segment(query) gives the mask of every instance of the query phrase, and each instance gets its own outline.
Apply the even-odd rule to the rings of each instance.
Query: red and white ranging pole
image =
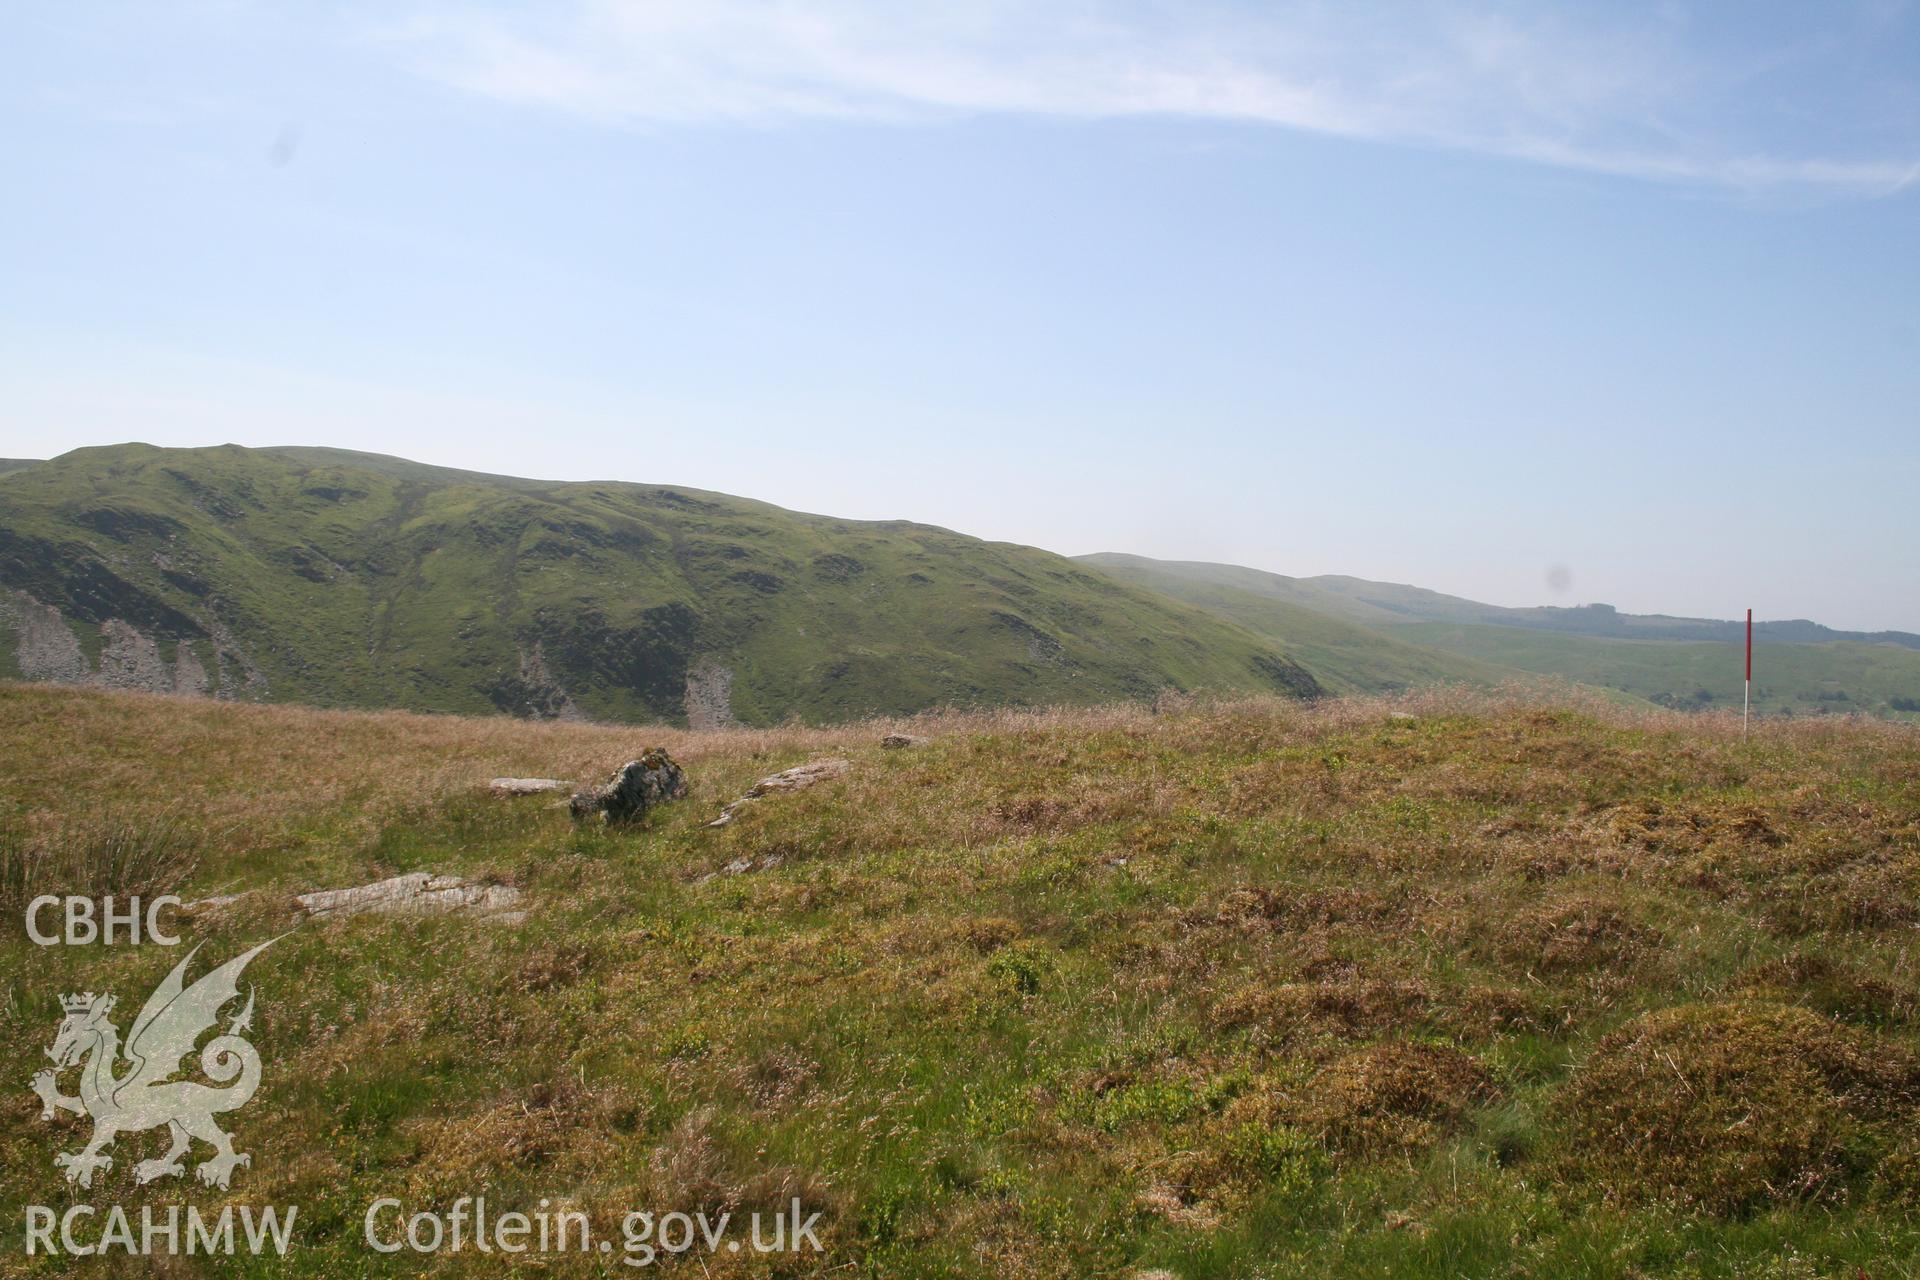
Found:
[[[1746,633],[1745,688],[1743,699],[1743,738],[1747,735],[1750,714],[1753,634],[1752,623],[1752,608],[1747,609]]]

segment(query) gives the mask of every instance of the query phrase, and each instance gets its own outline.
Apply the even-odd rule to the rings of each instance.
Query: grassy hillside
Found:
[[[956,704],[1081,704],[1175,688],[1315,692],[1313,677],[1271,644],[1197,610],[1136,590],[1053,554],[912,524],[845,522],[711,493],[641,484],[550,483],[440,469],[388,458],[314,449],[162,449],[133,445],[77,451],[0,479],[0,669],[0,673],[348,706],[767,723],[795,714],[818,720]]]
[[[1389,624],[1440,622],[1502,626],[1617,639],[1695,640],[1745,644],[1745,621],[1623,613],[1607,604],[1513,608],[1489,605],[1420,588],[1339,576],[1322,576],[1300,581],[1324,600],[1344,602],[1349,609],[1365,611],[1370,621]],[[1838,630],[1805,619],[1755,620],[1755,643],[1821,644],[1837,641],[1892,645],[1920,651],[1920,634],[1896,631],[1865,632]]]
[[[1115,554],[1081,557],[1112,577],[1193,605],[1233,621],[1279,645],[1311,669],[1322,684],[1337,692],[1383,693],[1451,682],[1496,684],[1517,674],[1515,670],[1398,639],[1289,597],[1261,580],[1279,577],[1229,566],[1203,566],[1214,574],[1192,571],[1200,567]],[[1299,599],[1313,599],[1312,593],[1301,593]]]
[[[1743,694],[1744,652],[1742,644],[1693,641],[1628,640],[1548,633],[1517,628],[1430,623],[1405,627],[1395,632],[1465,657],[1540,674],[1624,690],[1675,707],[1739,709]],[[1894,644],[1826,643],[1756,645],[1754,708],[1764,714],[1862,713],[1911,717],[1920,712],[1920,653]]]
[[[922,748],[879,750],[880,725],[711,733],[261,707],[18,685],[0,687],[0,774],[8,777],[4,917],[41,889],[242,894],[182,926],[210,962],[284,934],[248,971],[265,1071],[256,1101],[224,1118],[253,1160],[225,1194],[184,1179],[136,1187],[131,1168],[165,1144],[154,1134],[122,1138],[95,1202],[299,1205],[295,1253],[236,1275],[417,1275],[422,1258],[372,1255],[359,1234],[367,1204],[385,1195],[421,1210],[484,1191],[494,1214],[564,1203],[615,1241],[626,1210],[817,1209],[826,1255],[775,1262],[716,1253],[666,1268],[685,1275],[1340,1277],[1898,1276],[1920,1247],[1920,972],[1920,736],[1902,725],[1770,722],[1747,744],[1729,719],[1432,697],[1395,703],[1258,701],[1156,716],[1138,709],[922,719]],[[0,1203],[68,1203],[52,1158],[86,1140],[78,1117],[46,1122],[20,1082],[44,1064],[66,991],[115,992],[125,1021],[180,954],[156,947],[33,947],[12,924],[0,944],[0,1058],[13,1081],[0,1134]],[[495,800],[481,786],[494,773],[592,777],[656,742],[686,763],[694,794],[635,830],[577,830],[543,798]],[[524,920],[378,916],[301,921],[287,895],[419,870],[483,877],[524,890]],[[700,825],[756,776],[829,752],[852,761],[844,778],[759,802],[719,831]],[[500,1258],[443,1254],[436,1274],[499,1274]],[[606,1257],[546,1258],[556,1276],[606,1275]],[[100,1276],[153,1274],[118,1257],[88,1261]]]
[[[0,475],[22,470],[37,465],[38,460],[24,459],[0,459]]]
[[[1407,611],[1402,593],[1413,593],[1438,608],[1441,602],[1455,602],[1469,611],[1461,620],[1480,621],[1478,610],[1487,607],[1417,588],[1373,584],[1395,594],[1376,603],[1340,589],[1337,584],[1362,582],[1358,579],[1297,578],[1242,566],[1204,562],[1159,560],[1116,553],[1097,553],[1076,558],[1081,562],[1104,570],[1117,568],[1135,572],[1145,572],[1199,586],[1227,589],[1310,610],[1318,614],[1376,628],[1420,619]]]
[[[1338,688],[1367,690],[1371,672],[1405,671],[1407,686],[1435,679],[1499,680],[1525,674],[1562,679],[1677,708],[1739,708],[1744,666],[1742,624],[1616,613],[1602,605],[1575,609],[1505,609],[1416,588],[1333,577],[1297,579],[1236,566],[1104,554],[1080,558],[1108,573],[1199,606],[1280,642]],[[1907,632],[1852,633],[1799,621],[1756,623],[1756,710],[1770,714],[1864,713],[1902,718],[1920,713],[1920,654]],[[1400,646],[1396,649],[1369,647],[1364,636]]]
[[[1430,622],[1511,627],[1619,639],[1680,639],[1744,643],[1745,621],[1622,613],[1607,604],[1515,608],[1491,605],[1418,587],[1336,575],[1295,578],[1241,566],[1205,562],[1163,561],[1114,553],[1100,553],[1077,558],[1098,568],[1150,571],[1165,578],[1247,592],[1375,628],[1407,626]],[[1755,643],[1821,644],[1836,641],[1892,645],[1920,651],[1920,634],[1897,631],[1864,632],[1837,630],[1805,619],[1755,621]]]

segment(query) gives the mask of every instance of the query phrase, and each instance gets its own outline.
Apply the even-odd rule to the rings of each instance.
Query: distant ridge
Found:
[[[1609,638],[1738,641],[1744,638],[1744,622],[1660,615],[1625,614],[1606,604],[1513,608],[1486,604],[1414,586],[1371,581],[1339,574],[1297,578],[1245,567],[1204,562],[1164,561],[1116,553],[1098,553],[1076,558],[1105,569],[1153,567],[1195,580],[1256,591],[1363,624],[1388,625],[1442,622],[1519,627]],[[1893,630],[1868,632],[1838,630],[1804,619],[1755,621],[1755,642],[1811,644],[1836,641],[1895,645],[1920,650],[1920,634]]]
[[[1736,708],[1741,706],[1744,624],[1703,619],[1621,614],[1607,606],[1519,609],[1492,606],[1420,588],[1339,576],[1296,578],[1241,566],[1167,561],[1111,553],[1080,557],[1080,561],[1138,585],[1202,607],[1271,638],[1292,637],[1288,648],[1329,678],[1340,675],[1341,657],[1316,650],[1300,618],[1316,616],[1405,646],[1410,652],[1440,655],[1484,673],[1556,677],[1681,709]],[[1795,620],[1755,624],[1756,638],[1766,647],[1756,669],[1755,706],[1767,714],[1863,713],[1920,720],[1920,637],[1904,632],[1849,632]],[[1346,640],[1343,654],[1363,654],[1362,646]]]

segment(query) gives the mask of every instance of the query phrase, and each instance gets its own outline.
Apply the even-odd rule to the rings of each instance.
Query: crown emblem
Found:
[[[98,996],[90,991],[85,993],[61,996],[61,1005],[68,1014],[96,1011],[103,1013],[109,1012],[114,1005],[114,997],[107,995]]]

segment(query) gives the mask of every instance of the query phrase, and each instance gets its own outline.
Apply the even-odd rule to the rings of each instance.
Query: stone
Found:
[[[881,741],[881,747],[888,749],[903,749],[912,748],[924,745],[928,740],[923,737],[902,733],[892,733],[885,736]]]
[[[488,788],[493,794],[503,796],[521,796],[560,791],[570,785],[565,780],[536,778],[498,777],[491,780]]]
[[[419,871],[368,884],[342,889],[317,891],[296,896],[295,903],[312,918],[348,917],[363,914],[431,914],[470,910],[484,914],[506,913],[520,902],[523,895],[517,887],[472,881],[456,876],[439,876]]]
[[[750,787],[743,798],[756,798],[775,792],[803,789],[820,781],[841,776],[850,768],[850,761],[842,758],[823,758],[762,778]]]
[[[757,859],[744,857],[736,858],[726,863],[717,870],[694,877],[693,884],[703,885],[721,876],[735,876],[774,869],[784,862],[784,856],[779,854],[770,854]]]
[[[738,799],[727,805],[720,815],[706,825],[710,827],[720,827],[728,824],[743,805],[769,794],[803,789],[823,780],[839,777],[851,767],[850,761],[842,758],[823,758],[760,779]]]
[[[651,809],[686,795],[689,789],[684,773],[663,748],[649,748],[641,757],[622,766],[605,785],[576,793],[568,805],[576,822],[596,817],[609,824],[625,824],[641,820]]]

